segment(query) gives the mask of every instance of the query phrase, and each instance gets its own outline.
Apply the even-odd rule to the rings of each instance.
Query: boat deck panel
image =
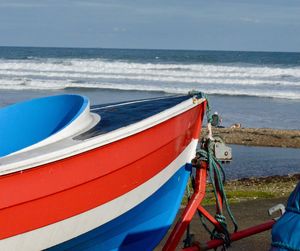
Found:
[[[134,101],[130,102],[116,103],[112,104],[98,105],[91,106],[91,112],[95,113],[101,116],[100,122],[95,126],[86,132],[74,138],[76,140],[84,140],[103,134],[107,133],[112,131],[132,124],[140,121],[161,112],[189,99],[191,97],[188,95],[179,95],[167,97],[152,99]]]

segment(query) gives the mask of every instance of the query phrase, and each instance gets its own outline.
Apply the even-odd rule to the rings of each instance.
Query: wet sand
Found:
[[[221,136],[227,144],[234,144],[252,146],[258,146],[279,147],[300,148],[300,130],[285,130],[265,128],[213,128],[213,134]],[[203,128],[201,137],[207,134],[207,129]]]

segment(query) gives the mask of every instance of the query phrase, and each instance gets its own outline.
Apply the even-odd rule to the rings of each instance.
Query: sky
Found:
[[[181,49],[204,50],[281,51],[293,51],[300,52],[300,0],[146,0],[22,0],[0,0],[0,46],[26,46],[114,48]]]

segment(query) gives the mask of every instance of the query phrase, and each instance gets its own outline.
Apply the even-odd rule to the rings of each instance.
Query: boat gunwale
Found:
[[[155,126],[197,106],[205,101],[205,98],[198,99],[195,103],[192,96],[190,98],[172,107],[134,123],[117,129],[107,133],[99,135],[83,140],[76,140],[73,135],[67,138],[42,147],[23,152],[10,156],[6,156],[0,159],[0,176],[2,176],[19,172],[52,162],[60,160],[98,148],[119,140],[126,138]],[[152,101],[147,99],[142,102]],[[126,105],[121,103],[120,105]],[[140,102],[142,101],[135,101]]]

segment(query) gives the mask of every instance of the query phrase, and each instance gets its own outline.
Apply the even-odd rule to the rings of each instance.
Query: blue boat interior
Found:
[[[88,104],[88,99],[79,95],[58,95],[30,100],[5,107],[0,109],[0,158],[37,143],[53,135],[63,129],[78,117]],[[167,97],[142,100],[137,100],[129,102],[95,105],[91,107],[91,112],[101,115],[101,121],[88,131],[74,138],[76,140],[85,140],[132,124],[170,108],[190,98],[190,95],[176,95]]]
[[[140,204],[117,218],[93,230],[68,241],[48,249],[52,251],[65,250],[119,250],[123,251],[142,250],[153,250],[160,242],[166,234],[173,222],[182,200],[191,169],[190,165],[186,164],[179,169],[160,189]]]
[[[60,95],[34,99],[5,107],[0,110],[0,157],[7,155],[39,142],[56,133],[68,125],[77,117],[78,117],[88,104],[88,101],[85,97],[77,95]]]
[[[63,129],[78,117],[88,104],[88,99],[79,95],[69,95],[67,94],[34,99],[9,106],[0,109],[0,158],[37,143],[53,135]],[[117,129],[140,121],[146,118],[168,109],[190,98],[190,95],[176,95],[160,98],[156,98],[144,100],[138,100],[126,102],[96,105],[91,107],[91,111],[101,116],[101,120],[92,128],[74,138],[76,140],[85,140]]]
[[[84,133],[74,138],[78,140],[83,140],[100,135],[137,122],[170,108],[182,102],[191,98],[191,96],[187,95],[176,95],[157,99],[158,98],[143,100],[138,100],[130,102],[116,103],[101,105],[95,105],[91,107],[91,111],[100,115],[101,116],[101,120],[96,126]]]

